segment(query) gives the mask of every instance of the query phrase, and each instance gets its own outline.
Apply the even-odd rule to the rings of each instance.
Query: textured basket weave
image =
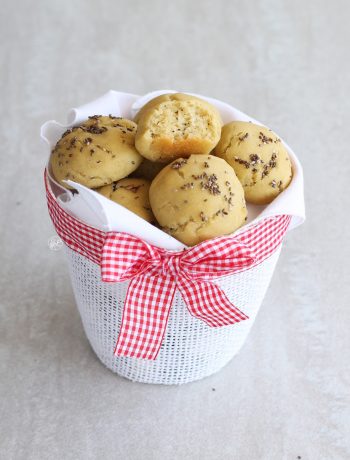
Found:
[[[156,384],[180,384],[200,379],[219,371],[239,351],[245,340],[253,323],[269,284],[280,252],[281,247],[269,258],[255,267],[246,271],[219,279],[215,282],[221,287],[232,302],[249,316],[249,319],[233,325],[219,328],[209,327],[203,322],[191,316],[178,292],[175,296],[163,342],[157,359],[153,361],[124,357],[115,357],[113,352],[121,323],[124,302],[129,282],[109,284],[101,281],[100,267],[67,247],[65,246],[74,293],[87,338],[98,357],[108,368],[122,376],[134,381]]]

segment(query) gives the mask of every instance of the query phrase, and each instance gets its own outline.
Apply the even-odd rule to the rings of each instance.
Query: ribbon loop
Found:
[[[128,281],[150,269],[151,266],[160,259],[159,255],[156,249],[142,240],[128,234],[116,232],[108,232],[102,249],[101,260],[101,279],[105,282],[115,282]]]

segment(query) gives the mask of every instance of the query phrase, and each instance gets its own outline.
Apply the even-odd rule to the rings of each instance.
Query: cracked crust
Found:
[[[125,207],[147,221],[153,223],[155,219],[150,206],[149,199],[149,194],[150,182],[144,179],[136,178],[126,178],[119,181],[102,187],[96,190],[104,196]]]
[[[235,121],[227,124],[222,128],[221,138],[213,153],[227,161],[234,169],[244,189],[246,201],[256,204],[268,204],[291,183],[292,175],[292,167],[288,152],[277,135],[267,128],[252,123],[239,121]]]
[[[91,188],[95,188],[103,186],[125,177],[138,168],[142,161],[142,157],[136,150],[134,144],[136,125],[133,121],[110,116],[93,116],[79,126],[66,131],[56,145],[51,154],[51,165],[54,176],[63,187],[70,188],[63,180],[70,179]]]
[[[143,107],[136,116],[138,126],[135,141],[136,148],[145,158],[154,161],[166,163],[180,157],[187,157],[193,154],[209,154],[219,141],[222,123],[220,115],[216,108],[207,102],[197,97],[177,93],[158,96]]]
[[[207,239],[232,233],[245,222],[247,215],[243,189],[232,168],[223,160],[211,155],[192,155],[187,159],[177,159],[163,169],[152,182],[150,190],[150,203],[155,216],[163,230],[187,245],[191,246]]]

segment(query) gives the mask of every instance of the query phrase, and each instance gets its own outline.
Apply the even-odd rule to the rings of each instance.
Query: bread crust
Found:
[[[210,238],[232,233],[245,222],[247,215],[243,189],[232,168],[223,160],[212,155],[201,155],[195,154],[186,159],[181,158],[174,161],[162,169],[152,182],[149,195],[151,207],[156,218],[162,229],[187,245],[191,246]]]
[[[155,219],[150,206],[149,199],[149,195],[150,181],[139,178],[126,178],[119,181],[102,187],[96,190],[98,192],[107,198],[125,207],[147,221],[153,223]]]
[[[83,123],[66,131],[53,149],[50,160],[53,174],[58,182],[66,188],[71,188],[63,181],[69,179],[91,188],[95,188],[103,186],[125,177],[138,168],[142,161],[142,156],[136,151],[135,144],[136,123],[130,120],[109,116],[93,116]]]
[[[292,177],[292,165],[288,153],[281,140],[274,132],[265,127],[248,122],[238,121],[234,121],[223,126],[221,138],[213,153],[227,161],[231,165],[242,185],[244,190],[246,201],[254,204],[263,205],[272,202],[281,192],[287,188],[291,181]]]

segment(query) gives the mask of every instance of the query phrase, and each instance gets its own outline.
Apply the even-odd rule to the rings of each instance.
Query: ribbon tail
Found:
[[[171,307],[176,288],[176,284],[172,277],[166,276],[152,276],[142,275],[132,279],[129,285],[124,307],[122,322],[114,354],[120,356],[132,357],[151,360],[155,360],[159,352],[166,328]]]
[[[203,321],[211,327],[219,327],[229,325],[248,319],[248,316],[231,303],[220,287],[213,283],[206,281],[197,280],[193,281],[182,276],[181,282],[178,282],[177,286],[185,302],[190,313],[197,318]]]

